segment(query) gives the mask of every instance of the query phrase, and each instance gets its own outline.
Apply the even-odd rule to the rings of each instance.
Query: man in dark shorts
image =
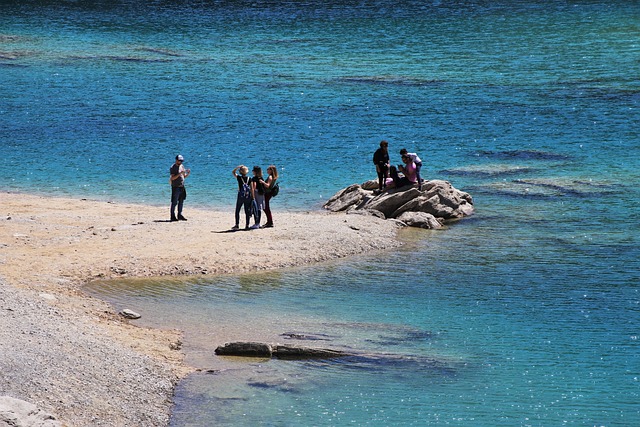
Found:
[[[183,203],[186,198],[186,191],[184,185],[185,178],[190,175],[190,169],[185,169],[183,165],[184,159],[182,155],[177,155],[175,163],[170,167],[170,182],[172,191],[171,198],[171,222],[180,220],[184,221],[188,220],[182,215]],[[175,213],[176,205],[177,207],[177,218]]]

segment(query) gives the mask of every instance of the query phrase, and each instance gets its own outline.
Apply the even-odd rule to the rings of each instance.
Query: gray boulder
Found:
[[[137,319],[141,318],[141,315],[138,313],[132,310],[128,309],[123,309],[119,314],[125,318],[130,319]]]
[[[368,180],[361,184],[361,188],[365,190],[374,190],[378,189],[378,181],[376,180]]]
[[[412,187],[405,187],[398,189],[394,189],[384,192],[370,200],[363,208],[380,211],[388,218],[394,218],[393,213],[401,206],[420,195],[420,191]]]
[[[326,208],[334,212],[344,211],[354,206],[359,205],[362,200],[370,194],[364,190],[357,184],[353,184],[337,193],[324,204]]]
[[[414,227],[418,227],[428,229],[439,229],[443,227],[444,220],[439,220],[431,214],[423,212],[414,212],[408,211],[400,215],[397,219],[402,222],[409,226]]]
[[[416,185],[390,189],[377,195],[377,181],[371,180],[360,185],[354,184],[342,190],[332,197],[323,207],[334,212],[343,211],[368,215],[374,212],[378,212],[377,216],[389,219],[398,219],[408,225],[427,228],[439,228],[430,216],[434,217],[441,227],[445,221],[458,219],[474,214],[473,200],[470,195],[455,188],[448,181],[440,180],[433,180],[424,182],[420,191]],[[430,215],[405,216],[406,222],[399,218],[406,213],[422,213]]]
[[[0,396],[0,427],[61,427],[62,423],[56,420],[54,416],[40,409],[36,405],[22,400],[7,396]]]
[[[386,216],[381,212],[377,210],[371,209],[351,209],[347,211],[347,214],[359,215],[368,216],[373,216],[382,219],[386,219]]]

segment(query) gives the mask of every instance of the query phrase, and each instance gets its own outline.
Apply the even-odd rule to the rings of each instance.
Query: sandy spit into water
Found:
[[[186,203],[184,213],[188,221],[168,222],[168,207],[162,207],[5,193],[0,193],[0,345],[0,394],[26,400],[54,413],[67,425],[160,426],[168,424],[173,388],[177,380],[192,370],[183,361],[180,330],[152,330],[131,325],[115,313],[107,303],[87,296],[78,289],[92,279],[173,275],[229,274],[304,265],[366,252],[398,247],[397,224],[372,217],[321,212],[274,212],[275,228],[247,231],[229,232],[234,213],[190,208]]]

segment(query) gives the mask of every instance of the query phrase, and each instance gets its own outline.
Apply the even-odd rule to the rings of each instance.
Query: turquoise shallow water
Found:
[[[588,1],[568,2],[229,2],[114,2],[96,4],[4,1],[0,5],[0,151],[7,171],[5,190],[165,204],[168,198],[167,171],[177,151],[183,153],[191,169],[188,205],[228,209],[234,201],[234,183],[228,172],[238,164],[278,164],[282,177],[277,209],[314,209],[341,187],[373,177],[370,156],[382,137],[390,141],[392,153],[403,146],[418,151],[425,161],[425,177],[447,179],[474,196],[478,215],[443,232],[407,232],[408,249],[282,273],[179,283],[161,281],[102,284],[89,290],[117,304],[138,306],[152,324],[185,328],[188,355],[196,366],[225,368],[214,375],[194,375],[178,387],[173,425],[245,424],[286,425],[587,425],[639,425],[640,351],[639,243],[640,5],[632,1]],[[221,362],[210,355],[215,325],[229,336],[274,337],[291,330],[328,335],[332,344],[407,356],[413,363],[359,361],[313,364]],[[177,311],[186,307],[196,315],[189,321]]]

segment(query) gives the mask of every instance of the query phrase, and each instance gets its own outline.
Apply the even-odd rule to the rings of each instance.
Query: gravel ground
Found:
[[[116,426],[163,426],[168,424],[170,404],[174,383],[167,378],[175,378],[170,367],[135,351],[126,345],[117,342],[94,321],[81,315],[64,313],[57,307],[50,304],[51,296],[47,294],[40,295],[31,291],[14,288],[0,281],[0,384],[0,394],[26,400],[56,415],[69,425]]]

